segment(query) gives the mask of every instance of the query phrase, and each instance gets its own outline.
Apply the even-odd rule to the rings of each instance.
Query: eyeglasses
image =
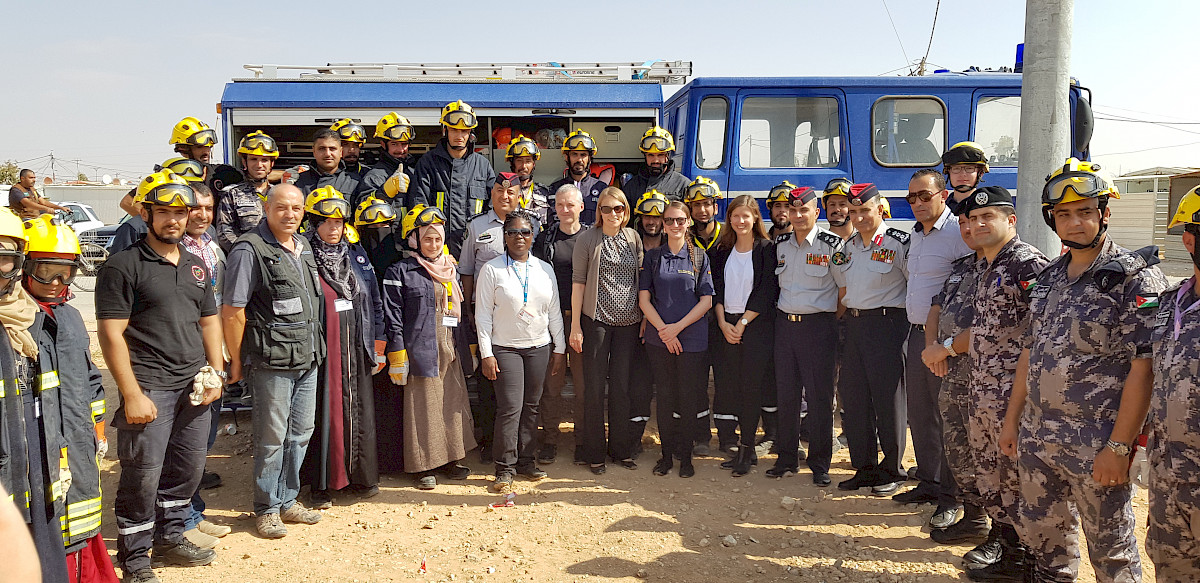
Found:
[[[957,164],[951,166],[948,172],[951,174],[958,174],[960,175],[974,173],[978,172],[978,165],[974,164]]]
[[[411,126],[405,125],[394,125],[384,130],[381,135],[385,139],[391,141],[411,141],[413,130]]]
[[[671,225],[686,226],[688,221],[687,217],[664,217],[663,220],[664,224]]]
[[[911,192],[906,196],[906,201],[911,205],[915,203],[918,200],[923,203],[927,203],[940,193],[933,192],[926,190],[927,191]]]
[[[278,152],[277,144],[274,139],[267,135],[252,135],[243,139],[242,146],[250,150],[260,149],[265,152],[272,153]]]
[[[142,203],[153,205],[172,206],[195,207],[197,204],[194,191],[189,186],[176,184],[164,184],[155,188],[145,195]]]
[[[1073,192],[1079,197],[1086,198],[1094,197],[1109,189],[1107,182],[1102,178],[1092,173],[1074,171],[1072,172],[1065,172],[1055,177],[1048,182],[1043,189],[1043,203],[1057,204],[1063,200],[1069,190]]]
[[[217,136],[215,130],[211,129],[207,129],[194,133],[185,140],[187,144],[196,146],[209,147],[214,145],[217,141]]]
[[[568,150],[586,150],[593,151],[597,149],[594,141],[589,135],[575,134],[568,137],[564,142],[563,149]]]
[[[621,214],[625,213],[626,209],[624,205],[605,205],[600,207],[601,214]]]
[[[670,142],[665,137],[652,135],[646,137],[641,140],[640,147],[643,151],[649,151],[666,152],[674,149]]]
[[[504,232],[506,236],[514,237],[519,236],[523,238],[531,237],[533,233],[532,229],[528,228],[520,228],[518,229],[506,229]]]
[[[443,123],[450,126],[463,126],[469,128],[474,128],[477,124],[477,119],[474,113],[463,111],[453,111],[446,114],[442,119]]]
[[[314,203],[310,212],[328,218],[337,218],[344,219],[350,217],[350,205],[346,200],[339,198],[327,198]]]
[[[43,284],[52,284],[57,280],[60,285],[70,285],[78,274],[78,264],[74,262],[67,262],[63,260],[31,260],[26,261],[27,265],[32,264],[26,271],[32,279]]]

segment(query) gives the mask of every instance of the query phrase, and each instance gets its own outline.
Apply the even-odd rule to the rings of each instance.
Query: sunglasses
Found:
[[[663,220],[664,224],[671,225],[686,226],[688,221],[687,217],[664,217]]]
[[[622,214],[626,211],[626,207],[623,205],[605,205],[600,207],[601,214]]]
[[[506,229],[504,232],[506,236],[527,238],[532,236],[533,232],[531,228],[521,228],[517,229]]]
[[[906,201],[911,205],[915,203],[918,200],[923,203],[927,203],[940,193],[931,192],[926,190],[927,191],[911,192],[906,196]]]

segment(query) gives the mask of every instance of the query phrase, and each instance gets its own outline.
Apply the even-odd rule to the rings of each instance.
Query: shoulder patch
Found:
[[[778,235],[775,239],[775,243],[782,243],[788,241],[793,235],[793,233],[789,232]]]
[[[831,257],[831,262],[836,265],[843,265],[847,263],[849,259],[845,252],[841,251],[836,251]]]
[[[1159,307],[1160,301],[1159,302],[1160,296],[1157,294],[1136,295],[1135,302],[1136,309],[1154,308]]]
[[[822,231],[817,233],[817,238],[831,247],[838,250],[845,242],[837,235],[828,231]]]
[[[910,234],[901,230],[893,228],[888,228],[885,233],[889,236],[895,239],[901,243],[907,245],[910,241]]]
[[[1100,290],[1107,292],[1113,290],[1117,285],[1148,267],[1159,263],[1157,246],[1149,246],[1144,248],[1118,255],[1093,273],[1093,279]],[[1140,297],[1138,307],[1151,307],[1140,305]],[[1157,303],[1157,295],[1154,299]]]

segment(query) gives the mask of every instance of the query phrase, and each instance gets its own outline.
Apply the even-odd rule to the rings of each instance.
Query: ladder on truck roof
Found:
[[[560,63],[556,62],[536,63],[331,63],[324,65],[244,65],[245,69],[254,73],[254,79],[281,79],[280,72],[297,71],[300,79],[464,80],[468,79],[534,81],[542,80],[619,81],[643,80],[666,84],[683,84],[691,74],[693,64],[689,61],[674,61],[655,60],[646,62],[590,63]]]

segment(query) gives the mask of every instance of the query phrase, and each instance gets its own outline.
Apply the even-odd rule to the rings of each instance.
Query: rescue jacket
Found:
[[[0,348],[0,420],[0,484],[4,487],[8,500],[14,503],[26,522],[30,521],[29,499],[28,460],[23,405],[16,376],[15,354],[11,347]]]
[[[310,245],[304,237],[296,237],[303,273],[298,273],[293,259],[284,254],[291,253],[280,246],[264,221],[254,230],[239,238],[238,245],[247,244],[253,249],[259,271],[259,289],[254,290],[246,307],[246,324],[242,347],[242,356],[249,359],[253,365],[285,370],[305,370],[319,363],[325,357],[325,346],[321,322],[323,309],[322,291],[315,261]]]
[[[29,461],[28,471],[38,471],[39,465],[47,476],[45,497],[46,507],[56,516],[64,516],[66,484],[64,480],[68,475],[68,443],[64,421],[64,408],[69,407],[64,401],[70,397],[61,390],[62,381],[58,368],[57,356],[46,331],[48,314],[39,310],[29,331],[38,343],[38,357],[26,359],[27,372],[23,376],[20,371],[22,365],[18,361],[18,374],[19,384],[25,384],[21,377],[26,375],[28,384],[20,389],[32,391],[37,400],[34,409],[40,412],[39,436],[44,442],[45,459],[34,460],[34,456],[39,455],[40,445],[23,440]],[[90,454],[94,459],[96,451],[93,437]],[[90,418],[91,399],[84,406]],[[94,429],[89,425],[86,430],[94,433]],[[30,497],[39,494],[30,491]],[[82,327],[81,317],[77,324]]]
[[[381,151],[378,161],[363,174],[357,190],[353,195],[353,208],[357,209],[358,205],[371,193],[381,200],[389,200],[382,188],[385,181],[395,173],[400,164],[404,164],[404,171],[410,180],[409,189],[410,193],[415,185],[415,170],[417,163],[417,158],[412,155],[408,155],[401,159],[394,158],[385,151]],[[394,206],[401,207],[407,197],[402,195],[396,201],[392,201]],[[398,216],[402,216],[401,212],[397,212]]]
[[[383,280],[383,300],[388,352],[407,350],[412,376],[434,378],[439,376],[439,367],[437,338],[438,314],[436,308],[437,294],[444,293],[442,286],[431,278],[414,254],[390,266]],[[461,318],[452,331],[456,352],[464,375],[470,375],[474,367],[469,345],[474,344],[473,333],[465,320]]]
[[[669,160],[660,176],[650,176],[649,167],[643,164],[639,169],[622,187],[630,205],[635,205],[642,195],[652,189],[656,189],[672,201],[682,201],[690,182],[685,176],[678,172],[674,171],[674,160]]]
[[[410,209],[419,204],[439,207],[447,217],[447,234],[446,241],[453,255],[458,255],[469,218],[488,209],[490,205],[490,186],[496,175],[494,168],[484,155],[473,152],[474,142],[467,142],[468,153],[459,160],[449,154],[447,140],[443,137],[433,149],[421,157],[416,166],[413,183],[410,187],[405,207]]]

